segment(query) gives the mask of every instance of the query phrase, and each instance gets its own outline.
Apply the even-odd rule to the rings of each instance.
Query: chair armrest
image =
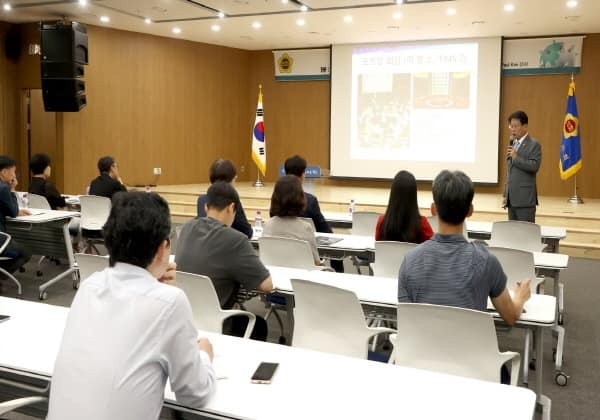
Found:
[[[11,240],[11,236],[8,234],[4,232],[0,232],[0,241],[2,241],[1,245],[0,246],[0,254],[2,254],[10,242]]]
[[[508,351],[500,353],[500,359],[503,364],[510,361],[511,363],[511,370],[510,375],[511,373],[510,384],[512,386],[517,386],[521,361],[521,355],[517,352]]]
[[[223,320],[224,320],[232,316],[238,316],[240,315],[248,317],[248,322],[245,333],[244,332],[243,338],[249,338],[253,330],[256,320],[256,315],[250,312],[241,310],[236,310],[233,309],[229,310],[222,310],[223,316]]]
[[[320,271],[335,272],[335,270],[333,268],[325,266],[315,266],[315,270]]]
[[[392,351],[388,360],[388,364],[395,364],[395,350],[396,352],[395,344],[397,337],[397,332],[390,334],[388,338],[392,346]]]
[[[47,397],[36,396],[31,397],[26,397],[13,400],[7,401],[0,403],[0,415],[7,413],[24,406],[48,401]]]

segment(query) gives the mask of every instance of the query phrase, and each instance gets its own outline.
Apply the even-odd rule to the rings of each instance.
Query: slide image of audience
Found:
[[[470,86],[471,76],[469,72],[435,72],[431,73],[418,73],[413,75],[414,103],[414,109],[468,109],[470,106]]]

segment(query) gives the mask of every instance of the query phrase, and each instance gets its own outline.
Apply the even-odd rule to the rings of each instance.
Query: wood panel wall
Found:
[[[208,178],[208,167],[216,157],[226,157],[234,161],[238,167],[246,166],[250,159],[250,119],[248,83],[249,55],[247,51],[110,29],[88,26],[90,57],[86,72],[87,107],[78,113],[64,113],[62,119],[65,173],[65,190],[74,193],[83,191],[91,179],[97,175],[96,162],[102,155],[113,155],[117,160],[125,183],[144,185],[155,181],[152,168],[162,167],[161,184],[180,184],[206,182]]]
[[[19,139],[18,122],[19,108],[20,110],[18,91],[16,83],[18,65],[16,60],[11,60],[6,57],[5,43],[4,41],[6,34],[12,25],[0,21],[0,63],[0,154],[5,154],[15,157],[19,156]]]
[[[272,51],[247,51],[92,26],[88,26],[91,64],[86,68],[88,106],[78,113],[57,114],[58,146],[64,160],[64,191],[71,193],[82,192],[97,172],[96,163],[100,156],[108,154],[117,157],[124,180],[130,184],[145,184],[156,181],[152,173],[154,167],[162,167],[161,184],[206,183],[209,164],[216,158],[225,157],[235,161],[240,181],[253,180],[257,175],[250,157],[251,134],[259,84],[263,85],[268,167],[267,180],[276,180],[279,165],[289,156],[297,153],[306,157],[309,163],[329,168],[330,83],[325,81],[278,82],[274,80]],[[568,197],[572,192],[572,181],[562,182],[558,174],[558,155],[569,77],[561,75],[543,76],[504,76],[500,117],[502,154],[508,138],[506,118],[515,109],[524,109],[530,115],[530,133],[542,143],[544,160],[537,179],[540,195]],[[600,60],[600,34],[587,35],[584,44],[582,73],[575,76],[583,139],[584,167],[578,176],[579,193],[585,198],[600,198],[600,177],[595,176],[595,163],[600,157],[600,117],[597,105],[600,87],[596,81]],[[5,86],[18,75],[18,87],[39,87],[39,58],[26,56],[16,65],[0,56],[0,86]],[[18,95],[3,89],[0,95],[0,113],[3,123],[0,133],[0,145],[5,152],[18,152],[18,141],[6,141],[15,137],[18,115]],[[501,180],[499,186],[477,186],[479,192],[501,193],[506,161],[500,156]],[[379,186],[388,184],[374,181],[334,181],[329,184]],[[33,41],[37,35],[35,25],[27,25],[24,38]],[[8,27],[0,24],[0,33]]]

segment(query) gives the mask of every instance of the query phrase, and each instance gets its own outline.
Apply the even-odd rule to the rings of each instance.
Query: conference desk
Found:
[[[541,231],[542,241],[547,245],[546,250],[549,252],[559,253],[559,241],[566,237],[566,228],[551,226],[541,226]],[[479,239],[490,239],[491,235],[493,222],[474,221],[466,219],[466,229],[470,238]],[[336,227],[350,229],[352,228],[352,215],[347,212],[323,212],[324,217],[332,227]]]
[[[483,418],[495,420],[532,420],[536,394],[526,389],[347,357],[209,333],[200,331],[199,335],[208,337],[213,343],[215,354],[214,365],[218,380],[216,393],[206,407],[198,409],[177,404],[168,385],[165,390],[165,406],[211,418],[222,419],[257,419],[272,420],[284,418],[292,420],[343,418],[347,419],[399,417],[414,419],[434,419],[479,420]],[[0,324],[0,383],[19,387],[19,382],[13,379],[8,381],[1,377],[3,372],[25,379],[34,378],[50,381],[69,308],[0,297],[0,313],[11,315],[10,319]],[[280,363],[271,385],[251,384],[250,377],[261,361]],[[35,392],[29,385],[24,384],[24,389]],[[47,393],[47,388],[40,388],[39,393]]]
[[[291,283],[292,278],[304,279],[352,291],[362,304],[387,309],[386,313],[390,313],[389,309],[394,309],[394,316],[398,300],[397,296],[398,284],[397,279],[383,277],[369,276],[314,270],[307,270],[268,266],[275,291],[287,296],[286,305],[293,308],[293,302],[289,302],[293,296],[293,291]],[[556,296],[534,294],[526,303],[523,314],[515,326],[532,330],[535,336],[536,353],[540,357],[536,357],[536,390],[537,400],[542,406],[544,419],[550,419],[551,400],[543,394],[543,332],[545,328],[554,328],[556,319]],[[501,323],[501,319],[498,313],[492,312],[495,319]],[[493,307],[488,300],[488,310],[493,311]],[[294,312],[287,312],[289,316]]]
[[[34,214],[26,216],[19,216],[15,218],[6,218],[7,233],[16,241],[35,255],[50,257],[67,260],[67,268],[55,276],[39,286],[39,297],[42,301],[47,298],[46,289],[55,283],[70,275],[73,279],[73,286],[77,286],[77,271],[74,267],[74,260],[70,234],[68,227],[72,217],[80,215],[76,212],[39,209],[30,209]]]

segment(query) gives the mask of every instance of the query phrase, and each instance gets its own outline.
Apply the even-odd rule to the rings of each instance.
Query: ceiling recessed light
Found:
[[[448,8],[446,12],[446,13],[448,13],[446,14],[451,16],[456,15],[457,11],[455,8]]]
[[[87,4],[87,0],[79,0],[79,4],[82,6],[88,5]]]
[[[515,8],[514,4],[510,3],[508,3],[504,5],[504,11],[509,12],[511,12],[515,10]]]
[[[303,4],[302,4],[300,8],[301,11],[304,12],[308,11],[308,6],[307,6]]]
[[[306,22],[305,21],[304,19],[297,19],[296,22],[297,25],[300,26],[304,26]]]
[[[12,8],[10,4],[6,3],[3,5],[3,9],[6,11],[10,11]]]
[[[400,12],[396,12],[392,15],[393,19],[399,20],[398,19],[402,18],[402,13]]]
[[[567,4],[566,2],[567,7],[572,8],[576,7],[578,5],[578,1],[576,0],[569,0],[568,2],[567,0]]]
[[[281,0],[281,3],[286,4],[288,3],[288,0]]]
[[[110,18],[107,16],[104,15],[100,17],[100,21],[106,23],[110,21]]]
[[[396,0],[397,5],[398,4],[401,4],[405,1],[403,0]]]
[[[179,34],[181,33],[181,29],[178,27],[174,27],[172,30],[173,33],[175,34]]]
[[[147,24],[151,24],[152,22],[153,21],[149,18],[147,18],[143,21]]]
[[[256,21],[252,23],[252,27],[255,29],[259,29],[263,26],[262,25],[260,22]]]
[[[217,24],[215,24],[211,26],[211,30],[215,32],[216,32],[220,31],[221,27]]]
[[[223,18],[225,17],[225,13],[221,11],[219,11],[217,15],[219,18]]]
[[[345,15],[347,16],[344,16],[343,21],[347,23],[351,23],[353,21],[353,17],[349,15]]]

